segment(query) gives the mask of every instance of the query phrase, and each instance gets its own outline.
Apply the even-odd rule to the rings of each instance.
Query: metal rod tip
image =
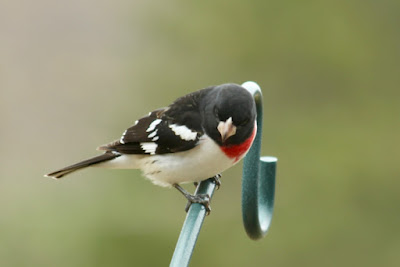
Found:
[[[242,87],[243,87],[249,91],[253,96],[255,92],[260,91],[261,91],[261,90],[260,86],[256,83],[252,81],[248,81],[244,83],[243,82]]]
[[[262,156],[264,157],[260,157],[260,160],[264,162],[272,162],[270,163],[274,162],[276,162],[279,160],[275,157],[271,156]]]

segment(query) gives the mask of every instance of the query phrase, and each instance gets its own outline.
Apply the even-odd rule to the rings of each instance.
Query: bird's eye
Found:
[[[246,119],[244,120],[240,122],[239,122],[237,126],[245,126],[249,121],[249,119]]]

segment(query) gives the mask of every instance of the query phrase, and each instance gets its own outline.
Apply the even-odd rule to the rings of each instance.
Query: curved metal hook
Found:
[[[243,220],[246,231],[250,238],[255,239],[259,239],[265,235],[271,222],[274,202],[275,177],[276,163],[277,159],[273,157],[260,157],[263,112],[262,114],[262,96],[260,88],[255,82],[246,82],[242,86],[248,90],[253,96],[256,104],[257,112],[257,134],[250,150],[244,159],[243,169],[242,190],[242,204]],[[190,208],[183,226],[171,261],[170,266],[188,266],[201,228],[206,214],[205,206],[197,203],[193,203]],[[211,198],[214,192],[216,185],[211,179],[200,182],[196,190],[195,194],[208,194]]]
[[[254,82],[249,81],[242,84],[253,96],[256,104],[257,114],[257,134],[251,148],[244,159],[243,167],[242,188],[242,212],[244,227],[249,237],[254,240],[262,238],[267,232],[272,219],[274,201],[276,166],[277,158],[273,157],[260,157],[262,130],[263,110],[261,88]]]

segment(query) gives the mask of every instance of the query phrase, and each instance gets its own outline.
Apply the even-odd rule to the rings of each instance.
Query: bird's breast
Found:
[[[247,152],[250,148],[253,142],[256,135],[257,130],[257,126],[256,123],[252,133],[250,137],[248,137],[245,141],[240,144],[236,145],[225,146],[221,146],[221,150],[223,151],[226,156],[232,159],[236,162],[243,158],[246,154]]]

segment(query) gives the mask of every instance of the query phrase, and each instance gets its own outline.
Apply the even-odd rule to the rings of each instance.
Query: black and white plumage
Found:
[[[256,113],[254,101],[251,94],[242,86],[235,84],[221,84],[223,85],[209,87],[189,94],[179,98],[166,108],[157,109],[146,116],[136,121],[134,125],[126,130],[120,139],[109,144],[101,146],[97,149],[106,151],[101,155],[48,174],[45,176],[59,178],[74,171],[90,166],[126,169],[140,169],[147,178],[157,185],[168,186],[190,182],[198,182],[214,176],[218,174],[232,166],[244,157],[251,145],[256,133]]]

